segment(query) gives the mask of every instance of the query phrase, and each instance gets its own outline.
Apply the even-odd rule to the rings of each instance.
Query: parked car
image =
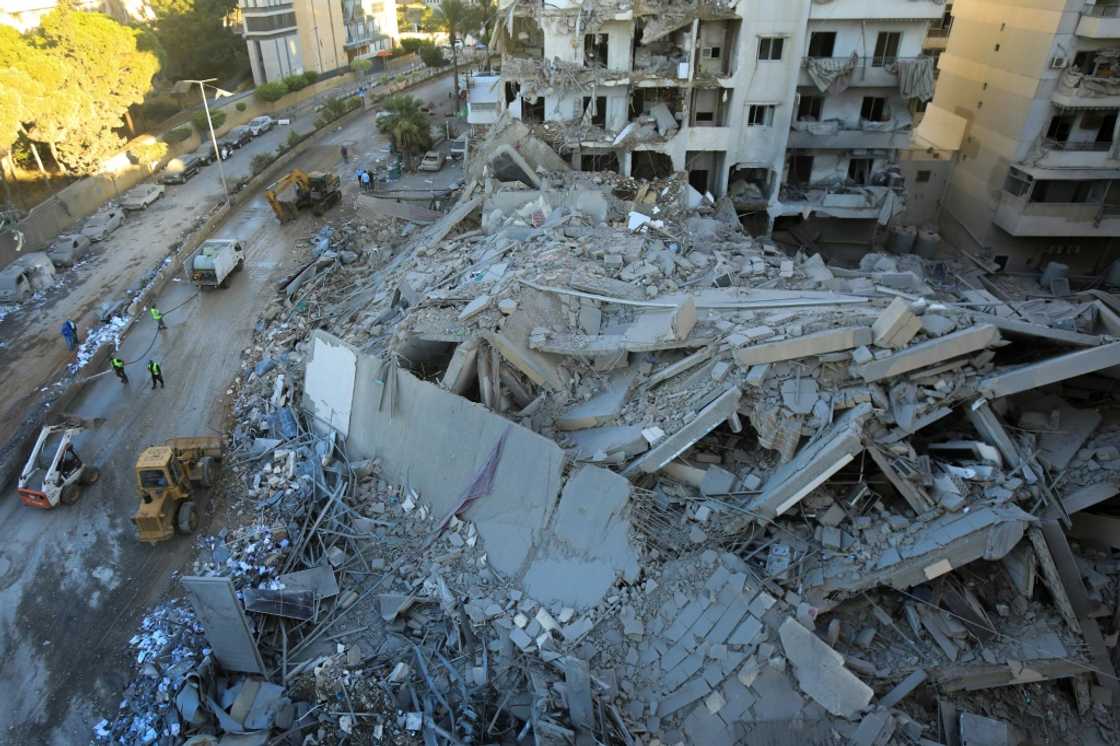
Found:
[[[208,138],[191,156],[196,158],[201,166],[204,166],[214,162],[216,158],[213,144]]]
[[[196,174],[200,169],[202,164],[196,155],[187,155],[179,158],[173,158],[165,167],[159,178],[161,184],[183,184]]]
[[[253,119],[247,124],[254,138],[269,131],[275,125],[275,121],[269,116],[265,115]]]
[[[87,254],[91,245],[90,237],[80,234],[67,234],[58,236],[45,251],[47,255],[56,267],[71,267]]]
[[[236,143],[235,147],[240,147],[248,143],[252,139],[253,134],[249,126],[243,125],[233,128],[226,134],[226,139]]]
[[[428,151],[423,157],[418,169],[420,171],[438,172],[442,167],[444,163],[444,155],[437,151]]]
[[[466,155],[467,149],[467,141],[465,136],[461,136],[449,142],[449,153],[451,158],[456,159],[461,159]]]
[[[162,196],[165,190],[164,186],[153,184],[142,184],[130,190],[123,195],[120,200],[121,207],[128,211],[139,211],[147,208]]]
[[[33,252],[19,257],[2,270],[0,270],[0,302],[9,303],[21,302],[31,297],[36,291],[52,286],[55,281],[55,268],[49,257],[44,252]]]
[[[124,211],[118,207],[107,206],[88,218],[80,233],[94,242],[102,241],[122,224],[124,220]]]

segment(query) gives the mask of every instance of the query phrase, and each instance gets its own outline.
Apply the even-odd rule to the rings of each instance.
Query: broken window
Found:
[[[667,154],[650,151],[633,151],[631,158],[631,176],[638,178],[650,180],[664,178],[672,175],[675,171],[671,158]]]
[[[521,98],[521,120],[528,123],[543,123],[545,120],[545,96],[538,96],[534,101],[527,98]]]
[[[1033,182],[1030,176],[1023,172],[1014,168],[1010,168],[1003,187],[1005,191],[1015,196],[1021,196],[1029,191]]]
[[[821,121],[822,115],[823,97],[815,95],[801,95],[798,105],[797,121]]]
[[[1049,140],[1060,143],[1066,142],[1073,127],[1076,116],[1075,114],[1066,112],[1054,115],[1051,120],[1048,127],[1046,137]]]
[[[1047,203],[1070,204],[1101,203],[1109,182],[1102,180],[1091,181],[1085,180],[1038,180],[1030,198],[1032,203]]]
[[[814,156],[810,155],[794,155],[789,157],[789,163],[787,177],[788,183],[799,185],[809,185],[813,169]]]
[[[606,153],[585,153],[580,155],[580,170],[587,172],[618,172],[619,164],[616,154],[612,152]]]
[[[608,64],[609,35],[604,33],[597,34],[587,34],[584,38],[584,61],[585,65],[590,66],[596,65],[605,66]]]
[[[916,183],[928,183],[931,179],[931,171],[927,170],[919,170],[916,174]]]
[[[870,177],[873,165],[873,159],[869,158],[853,158],[849,159],[848,176],[849,179],[861,185],[866,185],[870,182]]]
[[[763,61],[776,61],[781,60],[782,56],[784,41],[783,37],[760,37],[758,51],[758,60]]]
[[[693,91],[691,111],[692,112],[690,124],[694,126],[725,126],[725,100],[728,96],[727,92],[721,89],[697,89]]]
[[[834,56],[834,49],[836,38],[836,32],[832,31],[825,32],[811,32],[807,56],[811,58],[829,58]]]
[[[593,125],[601,127],[606,127],[606,97],[600,96],[594,98],[594,107],[591,111],[591,115],[590,120]],[[582,100],[582,111],[586,113],[592,102],[592,97],[584,97]]]
[[[748,126],[772,126],[776,107],[773,105],[765,105],[753,104],[749,106],[748,121]]]
[[[886,97],[867,96],[863,98],[861,109],[861,119],[874,122],[882,122],[890,120]]]
[[[901,37],[901,32],[880,32],[877,37],[874,55],[872,65],[875,67],[882,67],[896,62],[898,57],[898,53]]]
[[[1105,113],[1098,113],[1094,116],[1097,132],[1095,142],[1101,144],[1112,143],[1114,139],[1117,122],[1118,113],[1115,111]]]
[[[689,183],[694,189],[702,194],[709,191],[709,171],[706,169],[694,169],[689,171]]]

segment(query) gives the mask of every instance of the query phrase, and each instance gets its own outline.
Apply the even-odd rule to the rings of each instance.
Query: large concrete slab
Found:
[[[754,365],[784,361],[856,348],[870,344],[872,340],[871,327],[859,326],[831,329],[798,337],[741,348],[733,352],[736,363],[744,368]]]
[[[648,452],[629,466],[624,472],[627,477],[636,476],[645,473],[655,473],[693,445],[700,439],[736,412],[741,393],[739,388],[732,386],[704,408],[693,420],[664,439]]]
[[[793,666],[800,688],[827,711],[835,716],[853,719],[869,704],[874,693],[871,688],[844,667],[844,658],[826,643],[792,618],[787,618],[779,628],[779,635],[787,658]]]
[[[1120,342],[1113,343],[1079,351],[993,375],[982,380],[979,385],[980,391],[990,398],[997,398],[1037,388],[1114,366],[1120,365]]]
[[[534,545],[538,544],[560,491],[564,452],[552,441],[490,412],[486,408],[421,380],[404,370],[395,370],[391,390],[382,394],[388,381],[378,379],[381,359],[356,353],[357,373],[353,390],[347,445],[352,458],[379,458],[385,478],[411,487],[441,517],[456,507],[463,494],[489,460],[503,434],[506,438],[489,493],[479,498],[465,515],[475,521],[488,553],[488,561],[497,570],[508,575],[520,573]],[[325,394],[323,387],[338,388],[338,383],[322,377],[308,380],[303,405],[320,400]],[[314,332],[317,345],[322,338],[330,346],[348,345],[322,331]]]
[[[901,375],[914,370],[980,351],[999,341],[999,331],[994,325],[982,324],[906,348],[885,358],[872,361],[856,368],[857,373],[867,382],[872,382]]]
[[[621,412],[629,394],[630,389],[638,375],[637,367],[628,367],[612,372],[609,378],[606,387],[587,400],[571,407],[556,419],[555,426],[560,430],[576,430],[611,424]]]
[[[265,675],[265,667],[230,578],[226,577],[204,577],[189,576],[181,578],[192,606],[204,628],[207,640],[214,651],[215,658],[226,670]]]
[[[357,362],[356,352],[352,348],[333,336],[315,331],[312,335],[311,354],[306,366],[303,407],[314,419],[317,426],[321,425],[337,431],[344,438],[348,435]]]
[[[827,430],[800,450],[794,458],[773,472],[761,492],[748,506],[749,511],[764,520],[769,520],[786,512],[850,461],[863,450],[861,438],[863,420],[872,413],[870,405],[862,404],[845,413]]]
[[[548,354],[529,348],[529,338],[533,325],[528,316],[522,312],[517,312],[505,319],[500,331],[485,334],[485,340],[494,346],[508,363],[526,375],[532,382],[555,391],[566,389],[567,377],[557,360]]]
[[[598,602],[621,574],[636,578],[638,570],[638,554],[629,540],[630,527],[628,502],[631,488],[628,480],[610,471],[593,466],[583,466],[570,477],[561,493],[560,502],[547,532],[548,538],[529,566],[523,581],[526,590],[532,598],[578,607],[591,606]]]

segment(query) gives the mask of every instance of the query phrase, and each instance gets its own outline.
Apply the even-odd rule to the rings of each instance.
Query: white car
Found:
[[[440,171],[444,163],[444,155],[437,151],[429,151],[424,156],[418,168],[419,171],[425,171],[436,172]]]
[[[124,220],[124,211],[117,207],[110,206],[102,209],[89,218],[87,220],[81,231],[81,235],[88,237],[91,241],[96,242],[104,240],[107,236],[120,227]]]
[[[253,137],[256,137],[267,132],[275,125],[275,121],[269,116],[265,115],[253,119],[247,124]]]
[[[120,202],[121,206],[126,210],[131,211],[137,211],[145,209],[161,197],[165,190],[165,186],[154,184],[143,184],[132,189],[127,192],[121,197]]]
[[[58,236],[45,251],[47,255],[56,267],[69,267],[74,265],[88,252],[92,242],[88,236],[80,234],[67,234]]]
[[[34,252],[22,256],[13,261],[0,271],[0,302],[8,303],[21,302],[27,299],[37,291],[52,286],[55,281],[55,270],[53,264],[46,254],[39,252]]]

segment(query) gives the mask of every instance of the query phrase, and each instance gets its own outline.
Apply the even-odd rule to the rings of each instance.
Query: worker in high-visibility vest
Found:
[[[165,330],[166,326],[163,320],[162,312],[154,305],[149,308],[150,315],[157,324],[158,330]]]
[[[151,376],[152,388],[154,390],[158,381],[161,389],[165,387],[164,384],[161,367],[158,362],[152,360],[148,360],[147,368]]]
[[[122,382],[124,384],[128,384],[129,380],[125,372],[125,362],[120,358],[115,356],[110,359],[111,366],[113,371]]]

